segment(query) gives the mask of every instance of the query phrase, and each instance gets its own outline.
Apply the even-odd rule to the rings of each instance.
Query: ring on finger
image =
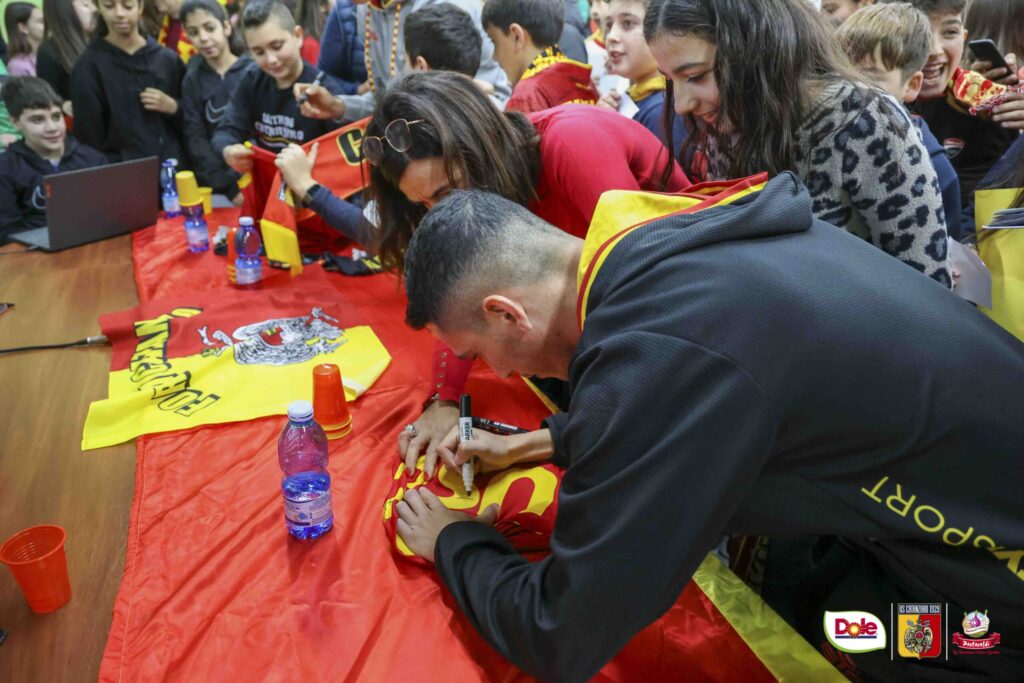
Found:
[[[414,436],[418,433],[415,425],[410,423],[404,426],[403,431],[408,433]]]

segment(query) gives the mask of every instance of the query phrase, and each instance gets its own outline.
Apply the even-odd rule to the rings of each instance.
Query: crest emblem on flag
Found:
[[[220,355],[227,347],[232,349],[235,362],[244,365],[286,365],[305,362],[317,356],[330,353],[346,342],[343,329],[334,325],[338,320],[328,315],[319,307],[314,307],[308,316],[272,319],[239,327],[230,336],[219,329],[210,335],[206,326],[197,329],[205,347],[203,355]]]
[[[942,605],[937,603],[905,604],[900,603],[897,608],[896,614],[898,634],[897,642],[900,656],[907,658],[931,658],[940,656],[942,648]]]

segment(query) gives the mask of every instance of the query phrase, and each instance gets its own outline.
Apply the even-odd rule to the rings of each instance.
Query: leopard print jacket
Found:
[[[919,129],[913,125],[906,110],[891,97],[876,92],[871,98],[867,91],[848,82],[837,82],[824,88],[797,134],[796,172],[808,188],[813,201],[812,210],[816,217],[851,232],[948,287],[952,286],[947,248],[947,236],[942,198],[937,175],[922,141]],[[728,162],[717,153],[713,136],[707,141],[708,179],[722,179]]]

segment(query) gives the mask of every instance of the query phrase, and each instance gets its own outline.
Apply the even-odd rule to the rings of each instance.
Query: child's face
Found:
[[[107,26],[110,34],[122,37],[128,37],[138,32],[138,23],[141,17],[143,7],[139,0],[101,0],[99,4],[99,11]]]
[[[183,23],[186,34],[191,42],[206,60],[217,60],[229,49],[228,40],[232,29],[228,22],[221,22],[212,14],[204,10],[196,10],[187,15]]]
[[[83,28],[87,33],[91,33],[95,28],[97,8],[96,3],[92,0],[73,0],[72,4],[75,12]]]
[[[512,86],[516,85],[529,65],[528,61],[524,59],[525,49],[522,29],[514,24],[510,26],[507,34],[497,27],[491,24],[487,24],[485,31],[494,45],[494,59],[507,75]]]
[[[909,79],[904,79],[900,68],[887,69],[881,57],[881,46],[876,46],[874,55],[866,58],[856,65],[857,70],[870,82],[902,102],[913,102],[919,93],[923,76],[921,71],[915,72]]]
[[[38,45],[44,40],[45,27],[42,10],[37,7],[32,10],[28,21],[24,25],[24,30],[27,37],[32,43]],[[21,30],[21,24],[18,29]]]
[[[245,29],[244,37],[254,60],[262,70],[285,87],[292,84],[288,81],[299,76],[302,66],[300,52],[302,30],[297,25],[291,32],[283,27],[272,17],[259,27]]]
[[[154,4],[157,10],[162,14],[167,14],[174,18],[179,18],[181,7],[183,3],[183,0],[154,0]]]
[[[959,64],[963,54],[966,32],[964,28],[961,14],[947,14],[930,15],[932,30],[932,46],[923,71],[924,77],[920,95],[922,99],[938,98],[943,95],[954,70]]]
[[[833,23],[837,26],[841,24],[855,12],[865,6],[873,4],[873,0],[824,0],[821,4],[821,11],[832,20]]]
[[[731,125],[721,113],[721,102],[714,69],[716,49],[714,44],[691,35],[682,36],[663,32],[651,42],[650,49],[656,61],[658,69],[672,81],[674,94],[674,109],[681,116],[691,114],[721,134],[731,132]]]
[[[16,129],[22,134],[27,145],[42,156],[61,155],[63,151],[66,134],[66,126],[64,117],[59,107],[52,106],[48,108],[36,108],[23,110],[21,114],[14,122]]]
[[[604,18],[604,35],[611,72],[635,81],[648,77],[656,71],[657,64],[643,36],[644,4],[637,0],[613,0],[609,5],[609,12]]]

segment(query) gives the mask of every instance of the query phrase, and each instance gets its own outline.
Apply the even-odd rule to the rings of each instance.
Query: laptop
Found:
[[[154,224],[159,214],[157,190],[160,164],[156,156],[109,165],[49,175],[44,178],[44,191],[46,196],[47,226],[11,234],[8,238],[47,251],[57,251],[127,233]]]

